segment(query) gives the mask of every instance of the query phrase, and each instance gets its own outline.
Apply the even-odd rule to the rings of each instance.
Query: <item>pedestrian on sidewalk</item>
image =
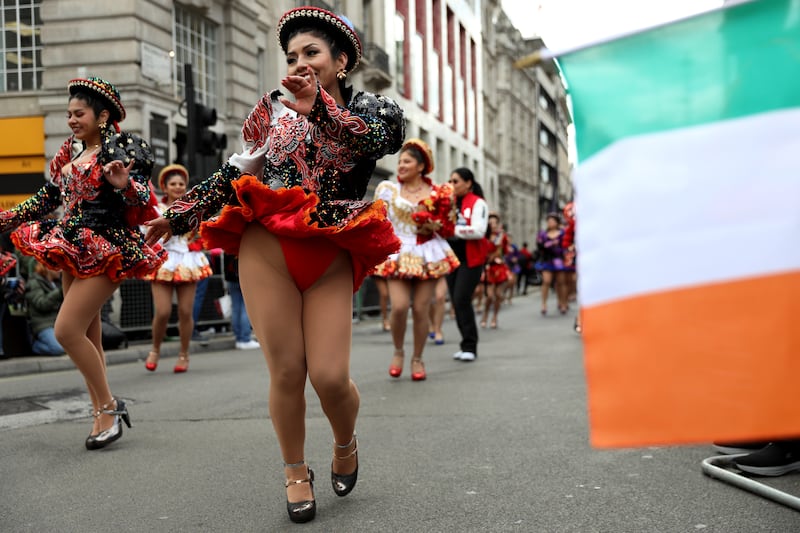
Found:
[[[380,183],[375,190],[375,197],[388,203],[388,216],[403,246],[377,269],[387,279],[391,304],[390,322],[394,352],[389,369],[390,376],[397,379],[401,376],[404,365],[404,345],[409,309],[412,311],[413,347],[411,362],[411,378],[415,381],[425,380],[427,376],[422,356],[429,333],[430,307],[434,297],[437,280],[452,272],[458,265],[458,260],[445,239],[452,235],[455,218],[455,207],[451,185],[435,185],[430,177],[434,164],[430,147],[422,139],[408,139],[400,150],[397,171],[397,182],[386,180]]]
[[[294,522],[312,521],[316,513],[312,472],[305,462],[305,386],[307,378],[316,391],[334,434],[331,485],[338,496],[347,495],[355,485],[358,471],[356,420],[360,402],[359,393],[349,374],[353,295],[371,269],[400,247],[382,202],[362,201],[377,159],[400,148],[404,134],[403,111],[390,98],[352,89],[346,77],[358,65],[363,49],[353,25],[347,19],[320,8],[307,6],[288,10],[279,19],[277,30],[280,45],[286,55],[288,73],[281,83],[293,100],[276,91],[264,94],[242,126],[243,151],[230,157],[222,167],[187,193],[159,219],[150,223],[148,243],[168,233],[184,233],[196,229],[201,220],[222,210],[218,218],[203,223],[201,233],[209,248],[222,248],[227,254],[238,255],[240,280],[247,310],[269,366],[269,411],[283,456],[289,518]]]
[[[235,339],[235,348],[238,350],[248,350],[260,348],[260,344],[252,336],[252,326],[246,308],[240,282],[238,260],[237,256],[227,255],[223,255],[223,259],[224,279],[226,283],[227,292],[231,299],[231,325]]]
[[[189,348],[194,328],[193,312],[197,282],[212,276],[212,270],[208,260],[202,251],[202,246],[192,246],[197,240],[197,231],[181,235],[172,235],[161,244],[168,253],[168,259],[158,270],[145,278],[150,281],[154,308],[152,324],[152,347],[145,361],[145,368],[151,372],[156,370],[159,362],[161,345],[166,335],[169,320],[172,315],[173,294],[177,300],[178,329],[180,345],[177,362],[173,369],[174,373],[182,373],[188,371],[189,361]],[[163,212],[167,209],[186,192],[189,182],[189,172],[182,164],[170,164],[161,169],[158,178],[159,189],[165,193],[158,205],[159,212]]]
[[[138,226],[155,215],[155,199],[150,189],[149,181],[153,160],[149,147],[139,136],[119,131],[118,123],[126,117],[117,88],[105,80],[93,77],[69,81],[67,124],[73,133],[63,144],[50,165],[50,180],[31,197],[13,208],[0,213],[0,232],[17,227],[11,238],[21,253],[32,256],[51,269],[61,270],[64,299],[55,322],[55,335],[86,381],[92,405],[93,427],[84,445],[91,450],[102,448],[122,437],[122,421],[130,427],[130,418],[124,401],[112,395],[108,382],[101,333],[101,308],[125,278],[141,278],[158,269],[166,258],[166,251],[157,243],[147,244]],[[60,207],[65,210],[61,219],[46,217]]]
[[[483,197],[483,191],[470,169],[462,167],[454,170],[451,174],[449,182],[452,186],[456,200],[457,222],[449,242],[460,263],[457,269],[447,276],[447,280],[451,303],[455,311],[456,322],[461,336],[460,350],[454,353],[453,358],[462,361],[474,361],[478,354],[478,331],[475,314],[475,309],[472,302],[482,276],[490,244],[486,238],[488,222],[488,206]]]

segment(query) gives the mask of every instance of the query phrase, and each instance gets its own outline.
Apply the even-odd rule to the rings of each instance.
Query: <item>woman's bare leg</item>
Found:
[[[152,351],[156,353],[160,353],[161,346],[166,334],[168,322],[171,312],[172,304],[173,284],[158,282],[151,282],[151,290],[154,307],[152,325]]]
[[[542,283],[541,287],[542,307],[542,313],[545,313],[547,309],[547,300],[549,289],[553,281],[553,274],[551,271],[543,270],[542,273]]]
[[[389,296],[387,282],[385,278],[375,276],[373,279],[379,295],[379,304],[382,322],[382,327],[384,331],[390,331],[391,327],[389,319]]]
[[[180,343],[180,353],[188,357],[192,333],[194,325],[193,318],[193,309],[196,290],[196,283],[184,283],[176,285],[178,320]]]
[[[352,339],[352,311],[353,275],[349,256],[342,251],[321,278],[303,293],[303,327],[309,380],[319,397],[323,411],[330,422],[335,443],[343,447],[350,443],[355,432],[355,425],[360,403],[360,397],[357,389],[350,377],[350,351]],[[333,471],[339,474],[350,474],[356,469],[357,461],[355,455],[341,459],[336,457],[347,455],[348,449],[334,454]]]
[[[101,307],[119,286],[104,275],[83,279],[76,279],[64,273],[64,299],[55,322],[54,329],[56,338],[83,376],[87,384],[94,411],[100,410],[102,406],[111,404],[113,399],[107,379],[103,348],[98,349],[97,340]],[[102,414],[94,420],[93,434],[110,428],[115,420],[115,416]]]
[[[445,305],[447,293],[447,286],[446,279],[443,277],[436,281],[434,296],[430,315],[431,325],[430,330],[434,335],[434,340],[441,342],[443,335],[442,329],[445,312]]]
[[[556,291],[559,309],[563,314],[568,308],[568,290],[566,272],[560,271],[555,273],[556,283]]]
[[[392,302],[390,314],[391,332],[394,348],[394,353],[391,365],[401,368],[403,367],[403,360],[404,342],[407,325],[408,313],[410,305],[412,285],[411,281],[391,279],[387,281],[390,301]]]
[[[413,326],[413,356],[412,361],[421,359],[428,338],[429,330],[430,310],[431,304],[435,290],[437,280],[419,280],[414,283],[413,290],[412,322]]]
[[[307,372],[302,324],[303,304],[302,296],[290,275],[278,240],[259,224],[253,222],[244,230],[240,244],[239,265],[240,282],[249,317],[266,359],[269,371],[269,412],[285,465],[293,465],[304,461],[305,421],[306,403],[304,394]],[[291,503],[312,498],[311,487],[306,483],[290,485],[287,489],[287,497]],[[286,479],[304,479],[306,474],[304,465],[296,466],[285,466]]]

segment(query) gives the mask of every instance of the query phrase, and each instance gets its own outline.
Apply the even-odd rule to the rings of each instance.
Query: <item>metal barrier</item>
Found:
[[[153,310],[152,294],[150,286],[152,282],[134,279],[129,279],[122,282],[115,296],[116,301],[112,303],[112,322],[126,333],[150,331],[152,326]],[[226,329],[230,328],[230,320],[224,317],[216,305],[216,300],[227,292],[224,277],[224,257],[220,254],[211,254],[206,252],[214,274],[208,278],[207,289],[204,296],[200,313],[195,328],[200,329],[211,327]],[[177,327],[178,319],[175,301],[168,324],[168,328]]]
[[[733,458],[742,456],[730,455],[722,455],[710,457],[702,461],[702,469],[704,473],[710,477],[715,478],[768,499],[772,500],[792,508],[796,510],[800,510],[800,498],[777,489],[732,471],[727,468],[733,466]]]

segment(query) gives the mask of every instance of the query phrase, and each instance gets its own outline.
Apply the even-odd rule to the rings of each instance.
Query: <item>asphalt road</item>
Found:
[[[456,332],[453,320],[445,322],[446,345],[426,347],[427,382],[411,382],[408,367],[397,381],[387,376],[392,345],[376,319],[354,325],[352,369],[363,398],[358,424],[360,472],[357,488],[347,498],[336,498],[328,483],[332,436],[312,388],[307,389],[307,460],[316,472],[317,519],[306,525],[291,524],[286,515],[280,454],[267,413],[267,368],[259,351],[234,351],[230,339],[193,354],[188,374],[173,375],[174,350],[154,374],[143,369],[144,348],[109,354],[109,375],[114,393],[127,400],[133,424],[119,441],[105,450],[88,452],[82,444],[90,428],[88,402],[81,377],[66,360],[47,362],[49,373],[32,361],[0,361],[0,532],[247,532],[266,531],[384,532],[800,532],[800,513],[702,474],[701,460],[715,454],[709,446],[606,450],[589,447],[581,341],[571,328],[574,316],[538,316],[538,293],[518,298],[501,312],[499,330],[483,330],[478,362],[454,362]],[[768,481],[778,489],[800,494],[800,474],[791,474]]]

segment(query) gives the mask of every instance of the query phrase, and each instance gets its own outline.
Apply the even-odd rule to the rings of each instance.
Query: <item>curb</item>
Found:
[[[0,378],[68,370],[74,370],[75,366],[72,361],[67,355],[55,356],[32,356],[15,357],[0,361]],[[151,345],[148,343],[132,345],[127,348],[106,351],[106,361],[108,365],[136,362],[143,362],[150,350]],[[231,335],[226,335],[218,338],[211,338],[203,345],[193,340],[190,345],[192,354],[229,350],[233,350],[235,346],[235,338]],[[161,351],[161,358],[177,357],[179,346],[179,341],[167,341],[162,344]]]

